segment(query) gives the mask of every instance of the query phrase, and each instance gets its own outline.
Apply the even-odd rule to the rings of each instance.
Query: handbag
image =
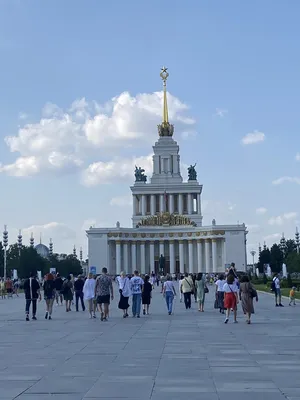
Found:
[[[257,297],[257,292],[255,288],[250,284],[249,285],[249,289],[248,289],[250,296],[252,299]]]
[[[209,293],[209,290],[207,286],[205,284],[204,292],[205,294]]]

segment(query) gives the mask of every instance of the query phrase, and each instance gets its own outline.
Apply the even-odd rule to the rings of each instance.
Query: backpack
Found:
[[[275,292],[276,288],[275,281],[275,279],[274,279],[271,284],[271,291],[274,292]]]

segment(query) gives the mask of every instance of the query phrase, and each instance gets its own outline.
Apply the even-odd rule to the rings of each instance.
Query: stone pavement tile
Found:
[[[1,381],[0,386],[0,399],[2,400],[2,398],[13,399],[15,398],[24,392],[29,388],[37,382],[33,381],[26,381],[28,382],[20,381]]]
[[[26,393],[21,395],[15,400],[81,400],[83,399],[83,395],[74,393],[70,394],[48,394],[26,394]],[[0,400],[2,400],[1,396]]]
[[[67,393],[65,394],[77,393],[81,393],[85,394],[89,390],[91,389],[97,380],[97,378],[86,378],[88,377],[82,378],[76,378],[76,379],[61,377],[57,377],[56,379],[44,378],[29,388],[25,393],[28,394],[60,394]]]
[[[99,399],[109,397],[120,397],[132,399],[137,399],[141,400],[150,399],[151,394],[153,389],[154,382],[150,381],[146,382],[137,382],[135,381],[131,383],[117,382],[108,382],[98,381],[85,395],[86,398],[97,398]]]
[[[279,391],[276,385],[271,381],[256,381],[258,380],[250,381],[245,381],[237,380],[232,375],[232,382],[228,381],[224,382],[215,379],[215,383],[216,387],[218,393],[223,392],[245,392],[249,391],[256,392],[275,392],[275,393]]]
[[[252,390],[247,392],[218,392],[218,396],[219,400],[253,400],[255,397],[255,400],[286,400],[286,398],[280,391],[274,392],[263,392],[255,391],[255,394]]]
[[[105,380],[108,377],[114,377],[117,379],[121,379],[124,377],[128,377],[125,379],[132,379],[129,377],[133,377],[135,376],[140,379],[147,376],[150,379],[156,378],[155,377],[157,373],[157,367],[140,367],[142,366],[124,368],[123,366],[114,366],[106,369],[105,370],[101,376],[101,380]]]
[[[292,397],[296,397],[300,398],[300,387],[295,386],[291,386],[287,388],[285,387],[280,388],[280,390],[285,396]]]
[[[219,400],[219,398],[217,394],[212,392],[206,393],[202,392],[194,393],[189,392],[171,393],[159,393],[153,392],[151,399],[152,400],[205,400]]]

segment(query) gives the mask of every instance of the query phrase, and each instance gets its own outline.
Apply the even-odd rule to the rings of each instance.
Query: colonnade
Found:
[[[133,196],[133,215],[143,215],[141,216],[150,215],[155,215],[156,213],[168,211],[172,214],[172,213],[185,214],[191,215],[192,214],[201,214],[201,198],[200,193],[190,193],[184,194],[182,193],[178,194],[168,193],[167,196],[168,199],[167,204],[167,211],[165,206],[165,194],[140,194],[137,199],[136,195]],[[150,197],[150,207],[147,211],[147,204]],[[158,195],[159,200],[156,199]]]
[[[112,254],[115,254],[115,271],[117,275],[123,270],[131,274],[136,269],[143,273],[149,273],[155,269],[155,263],[159,258],[161,254],[167,259],[170,267],[170,273],[183,272],[187,272],[194,273],[199,272],[210,273],[223,271],[225,266],[225,238],[194,239],[190,239],[162,240],[118,240],[110,241],[112,248]]]

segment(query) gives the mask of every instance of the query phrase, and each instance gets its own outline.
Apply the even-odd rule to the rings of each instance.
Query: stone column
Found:
[[[184,240],[180,240],[179,243],[179,257],[180,271],[181,273],[185,272],[184,269]]]
[[[192,195],[189,193],[187,197],[187,199],[188,205],[187,203],[188,209],[188,214],[191,215],[192,213]]]
[[[189,273],[193,273],[194,266],[193,257],[193,240],[188,240],[188,247],[189,261],[188,266],[189,264]]]
[[[212,239],[212,272],[215,273],[217,272],[217,239]]]
[[[126,273],[128,273],[128,242],[123,242],[123,258],[124,264],[123,268]]]
[[[137,214],[137,200],[135,195],[133,195],[133,216],[136,216]]]
[[[141,212],[143,216],[146,215],[146,195],[141,195],[141,199],[142,203]]]
[[[155,243],[154,241],[150,241],[150,274],[153,270],[154,272],[155,266]]]
[[[169,194],[169,210],[170,214],[174,213],[174,196],[173,194]]]
[[[121,271],[121,243],[120,241],[116,241],[116,274],[119,275]]]
[[[197,258],[198,270],[199,274],[200,272],[204,272],[202,264],[202,242],[199,238],[197,241]]]
[[[164,240],[160,240],[159,245],[159,258],[161,255],[161,253],[164,257]]]
[[[197,194],[197,214],[200,215],[201,215],[201,195],[199,194]]]
[[[161,213],[165,211],[164,208],[165,208],[164,205],[164,196],[162,193],[160,196],[160,210],[159,210]]]
[[[226,239],[224,239],[226,238],[222,239],[222,271],[225,270],[226,258]]]
[[[151,214],[152,216],[156,214],[156,206],[155,195],[151,195],[150,208]]]
[[[137,256],[136,241],[132,241],[131,248],[131,253],[132,267],[132,272],[131,270],[132,274],[137,268]]]
[[[210,270],[210,241],[209,239],[205,239],[205,270],[206,273],[212,272]]]
[[[183,194],[179,194],[178,197],[178,212],[181,216],[183,213]]]
[[[143,274],[145,274],[146,270],[145,261],[145,241],[141,241],[140,243],[140,247],[141,263],[141,271],[139,271]]]
[[[170,264],[170,273],[173,274],[175,273],[175,244],[174,240],[170,240],[169,242],[169,246]]]

